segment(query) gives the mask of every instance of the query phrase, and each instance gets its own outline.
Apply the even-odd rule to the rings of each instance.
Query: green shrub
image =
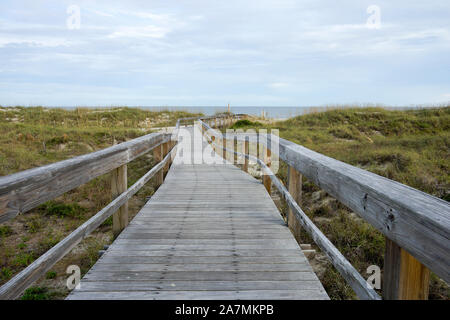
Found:
[[[253,122],[249,120],[245,119],[244,120],[240,120],[234,123],[230,128],[235,129],[247,127],[258,127],[262,126],[262,123],[255,121],[257,122]]]
[[[2,225],[4,226],[0,226],[0,237],[5,237],[11,235],[13,232],[11,227],[7,225]]]
[[[11,269],[7,267],[3,267],[0,271],[0,280],[9,280],[11,278],[12,274],[12,273]]]
[[[26,289],[22,297],[21,296],[21,300],[49,300],[51,299],[51,295],[49,293],[47,288],[41,287],[31,287],[27,289]]]
[[[85,213],[85,209],[76,203],[70,203],[68,204],[60,202],[53,201],[49,201],[39,206],[39,210],[45,215],[55,215],[61,217],[66,217],[79,218],[83,217],[84,211]]]

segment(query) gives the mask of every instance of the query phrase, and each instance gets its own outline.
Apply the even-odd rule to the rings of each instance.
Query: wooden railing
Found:
[[[111,189],[113,201],[32,263],[0,288],[0,299],[13,299],[19,297],[24,290],[41,277],[57,262],[113,214],[113,232],[116,237],[128,224],[128,211],[127,202],[137,192],[155,175],[159,186],[163,181],[164,173],[168,168],[176,152],[176,143],[171,134],[153,133],[99,151],[52,164],[24,171],[0,178],[0,223],[6,221],[39,205],[79,186],[101,175],[111,172]],[[127,163],[152,150],[158,163],[135,183],[127,189]]]
[[[296,219],[311,236],[359,297],[363,299],[380,299],[378,295],[366,282],[356,270],[312,222],[298,205],[301,194],[302,175],[352,210],[385,235],[386,243],[383,283],[383,299],[428,299],[429,274],[431,270],[448,283],[450,279],[450,209],[448,202],[399,183],[323,155],[284,139],[270,135],[252,134],[224,134],[211,128],[212,120],[208,124],[200,120],[200,128],[214,147],[216,152],[220,151],[225,159],[227,151],[233,154],[235,164],[238,156],[245,158],[244,169],[248,171],[248,159],[258,163],[264,171],[263,182],[268,192],[273,182],[286,201],[290,209],[286,218],[288,226],[292,218]],[[278,143],[278,157],[288,165],[288,185],[287,189],[270,170],[272,143]],[[249,143],[254,143],[261,147],[264,160],[249,154]],[[243,152],[236,151],[236,147],[232,149],[226,147],[227,140],[233,140],[236,146],[238,141],[242,141]]]

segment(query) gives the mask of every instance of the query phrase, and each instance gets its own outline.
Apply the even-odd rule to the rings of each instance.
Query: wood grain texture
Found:
[[[373,299],[378,300],[382,298],[377,294],[375,290],[368,286],[365,280],[349,262],[315,225],[301,209],[290,193],[288,191],[266,164],[264,161],[250,155],[239,154],[254,161],[261,166],[264,175],[267,175],[286,201],[289,206],[292,210],[297,220],[313,239],[316,243],[326,255],[335,268],[336,268],[355,292],[360,299]]]
[[[302,203],[302,175],[294,168],[288,165],[288,190],[291,195],[300,207]],[[287,217],[287,222],[293,233],[298,237],[300,233],[300,229],[296,221],[293,211],[289,206]]]
[[[111,173],[111,190],[112,200],[127,190],[127,166],[126,164],[114,169]],[[113,232],[113,236],[117,237],[128,224],[128,202],[125,202],[113,215],[113,227],[112,225]]]
[[[160,162],[162,158],[163,151],[162,148],[163,148],[161,144],[160,146],[158,146],[153,149],[153,155],[154,159],[156,162]],[[163,170],[161,170],[155,174],[155,179],[156,187],[159,187],[163,182],[164,178],[164,174]]]
[[[243,152],[245,155],[249,155],[249,143],[248,136],[245,140],[244,144],[244,148]],[[244,163],[243,170],[246,172],[248,172],[249,161],[247,157],[244,157]]]
[[[450,206],[448,202],[402,184],[318,153],[282,138],[277,138],[279,142],[279,158],[294,168],[315,184],[355,212],[387,237],[403,248],[423,264],[447,282],[450,282],[450,217]],[[250,141],[258,142],[258,135],[250,135]],[[239,140],[244,140],[246,135],[237,135]],[[226,138],[231,139],[235,136],[227,133]],[[268,135],[268,143],[273,139]],[[264,143],[267,139],[261,139]]]
[[[424,266],[407,252],[392,241],[386,238],[386,246],[383,281],[383,298],[390,300],[424,300],[428,299],[430,276],[430,270]]]
[[[182,164],[175,160],[164,183],[81,281],[81,289],[72,291],[68,299],[329,299],[321,284],[289,230],[285,225],[276,207],[261,183],[231,164]],[[207,141],[203,141],[203,148],[211,148]]]
[[[118,167],[131,161],[170,139],[170,134],[153,133],[148,135],[126,142],[115,145],[109,148],[52,164],[24,171],[4,177],[0,177],[0,223],[4,222],[39,205],[79,186],[101,175],[105,174]]]

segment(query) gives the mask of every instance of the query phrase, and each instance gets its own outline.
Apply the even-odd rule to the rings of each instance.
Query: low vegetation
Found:
[[[74,110],[14,107],[16,108],[0,108],[0,175],[6,175],[102,149],[117,143],[123,142],[151,132],[156,128],[174,125],[179,117],[190,117],[199,115],[185,112],[154,112],[133,108],[89,109],[78,108]],[[0,285],[6,282],[62,239],[110,202],[110,175],[106,174],[93,180],[1,225],[0,226]],[[74,264],[80,266],[82,274],[86,273],[98,258],[98,252],[112,241],[112,218],[105,221],[96,231],[72,250],[32,287],[25,292],[22,299],[62,299],[68,294],[65,283],[67,266]],[[128,164],[128,186],[132,185],[155,164],[151,152]],[[130,219],[135,215],[145,202],[145,198],[152,195],[156,188],[151,180],[129,202]]]
[[[263,124],[246,120],[238,121],[231,127],[236,129],[257,128],[278,129],[281,137],[302,145],[313,150],[342,161],[397,181],[445,200],[450,201],[450,107],[441,108],[403,111],[389,111],[381,108],[345,109],[309,114],[270,124]],[[308,181],[304,178],[302,208],[322,231],[365,278],[368,266],[373,264],[382,267],[384,263],[384,239],[383,235],[340,203]],[[330,297],[334,299],[355,299],[353,291],[322,254],[317,254],[311,262]],[[449,286],[432,273],[430,292],[430,299],[448,299],[450,295]],[[295,234],[299,242],[313,244],[313,240],[297,226]],[[287,169],[283,163],[277,175],[286,183]],[[281,202],[280,206],[284,215],[287,210],[286,204]]]

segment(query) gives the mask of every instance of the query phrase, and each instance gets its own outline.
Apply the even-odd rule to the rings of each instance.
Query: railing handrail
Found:
[[[305,213],[304,213],[284,186],[267,165],[260,159],[249,154],[246,154],[225,148],[221,145],[214,142],[210,142],[221,149],[239,156],[252,160],[261,166],[262,169],[271,180],[280,192],[290,207],[294,212],[297,219],[304,228],[326,255],[331,262],[349,284],[360,299],[380,300],[381,298],[374,289],[368,286],[366,281],[344,256],[339,251],[314,224]],[[201,124],[208,130],[204,132],[208,135],[208,131],[213,129],[206,124],[202,120]],[[222,138],[226,135],[220,134]]]
[[[236,138],[240,141],[248,141],[262,144],[269,149],[273,140],[278,142],[279,158],[298,171],[315,184],[358,214],[365,220],[405,250],[447,282],[450,282],[450,205],[446,201],[397,182],[326,156],[284,139],[267,134],[261,139],[255,134],[238,133],[224,134],[213,129],[202,120],[201,125],[207,130],[212,130],[213,135],[221,136],[228,140]]]
[[[278,141],[279,158],[294,168],[315,184],[355,212],[387,237],[403,248],[444,280],[450,283],[450,206],[448,202],[408,186],[324,155],[279,137],[273,138],[271,134],[263,134],[259,142],[266,146],[270,145],[272,140]],[[244,141],[247,135],[252,142],[257,142],[256,135],[237,133],[224,135],[230,139],[236,136],[239,141]]]
[[[45,253],[16,275],[4,285],[0,287],[0,300],[5,299],[14,299],[20,296],[23,291],[35,281],[44,275],[51,267],[68,253],[68,252],[112,215],[135,194],[159,171],[171,160],[173,154],[176,152],[177,146],[175,145],[161,161],[153,167],[133,185],[119,195],[105,207]]]
[[[171,135],[163,133],[152,133],[147,135],[94,152],[43,166],[26,170],[6,176],[0,178],[0,223],[4,222],[13,218],[18,214],[28,211],[39,205],[79,186],[93,179],[125,164],[148,152],[159,145],[163,144],[171,139]]]

